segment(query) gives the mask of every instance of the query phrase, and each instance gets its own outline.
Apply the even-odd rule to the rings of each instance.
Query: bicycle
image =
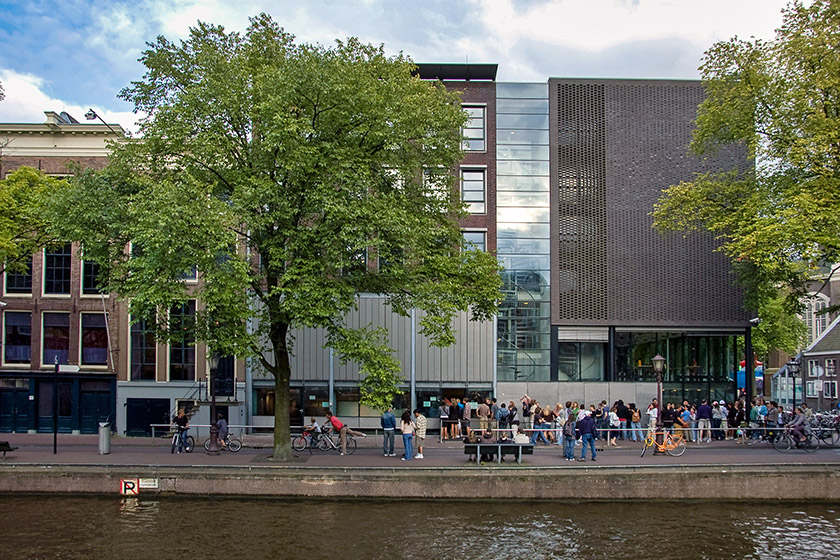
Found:
[[[793,448],[800,449],[810,453],[816,452],[820,446],[820,439],[816,437],[813,433],[806,433],[804,441],[793,434],[791,430],[787,429],[784,432],[780,433],[778,437],[773,440],[774,449],[780,452],[786,452]]]
[[[674,436],[666,431],[664,432],[649,432],[643,443],[641,457],[644,457],[647,449],[655,445],[659,452],[666,452],[670,455],[675,457],[680,456],[686,451],[686,444],[684,438],[680,435]],[[661,444],[656,441],[656,436],[661,434],[663,443]]]
[[[175,454],[177,449],[180,453],[180,448],[183,444],[184,451],[187,453],[191,453],[196,445],[193,436],[188,435],[184,438],[182,443],[182,431],[175,430],[173,434],[171,446],[171,453]],[[186,430],[183,433],[186,434]]]
[[[337,450],[341,451],[340,438],[340,434],[333,431],[328,432],[330,433],[321,433],[317,439],[317,444],[316,448],[321,451]],[[348,433],[346,435],[346,454],[350,455],[355,452],[357,445],[356,441],[352,434]]]
[[[306,432],[292,438],[292,448],[296,451],[301,452],[308,448],[311,454],[313,447],[317,449],[321,434],[320,432]]]
[[[241,449],[242,445],[241,441],[237,438],[233,437],[228,433],[223,439],[224,447],[220,446],[219,445],[220,449],[226,449],[232,452],[237,452]],[[204,447],[206,451],[210,450],[211,439],[209,437],[204,443]]]

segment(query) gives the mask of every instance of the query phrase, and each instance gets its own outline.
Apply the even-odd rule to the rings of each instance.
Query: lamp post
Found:
[[[836,370],[835,359],[830,359],[832,360],[827,360],[826,369],[826,373],[827,377],[832,378],[834,377]],[[831,404],[830,408],[834,409],[834,400],[836,396],[836,390],[832,392],[829,400]],[[825,387],[825,383],[823,383],[823,390]],[[836,388],[836,382],[835,385]]]
[[[657,380],[657,401],[658,407],[656,424],[655,439],[660,446],[663,442],[663,405],[662,375],[664,368],[666,359],[658,353],[652,360],[653,369]],[[654,449],[654,454],[662,454],[658,447]]]
[[[209,367],[210,371],[209,380],[209,384],[211,399],[210,422],[210,440],[207,452],[210,455],[218,455],[220,451],[218,444],[218,438],[219,430],[216,421],[215,381],[217,376],[217,372],[219,361],[218,355],[214,354],[209,359]]]
[[[91,107],[84,115],[87,120],[94,120],[98,119],[113,133],[118,136],[122,135],[118,132],[99,116]]]
[[[796,378],[799,373],[800,365],[798,361],[794,359],[789,361],[786,365],[788,370],[791,374],[792,378],[792,401],[791,405],[792,411],[796,406]]]

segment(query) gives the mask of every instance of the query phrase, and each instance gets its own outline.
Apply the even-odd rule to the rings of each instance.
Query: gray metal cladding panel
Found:
[[[606,210],[608,228],[607,261],[610,321],[619,324],[656,325],[743,326],[748,317],[743,309],[741,290],[734,285],[735,279],[725,255],[715,252],[717,245],[710,235],[662,234],[652,228],[650,212],[664,189],[679,182],[691,180],[697,172],[746,168],[747,162],[744,151],[738,148],[727,148],[712,158],[704,160],[688,153],[697,107],[705,95],[700,82],[672,82],[664,84],[647,83],[611,85],[606,88],[607,187]]]

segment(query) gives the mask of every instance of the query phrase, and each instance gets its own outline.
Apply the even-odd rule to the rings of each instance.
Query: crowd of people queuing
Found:
[[[595,440],[601,439],[609,446],[617,446],[619,441],[642,441],[655,429],[660,418],[664,430],[695,443],[707,443],[713,440],[742,440],[739,436],[749,429],[770,429],[787,424],[797,436],[804,438],[804,429],[813,413],[805,404],[795,408],[793,414],[784,414],[777,402],[755,396],[747,407],[743,397],[731,402],[704,399],[697,405],[685,400],[678,404],[667,402],[663,409],[655,397],[643,410],[634,403],[625,404],[621,398],[609,406],[606,400],[586,406],[574,401],[545,405],[525,394],[518,401],[498,402],[496,398],[486,397],[474,410],[470,398],[443,398],[438,409],[442,441],[474,438],[476,432],[482,436],[524,443],[562,446],[564,459],[573,462],[575,446],[581,446],[581,460],[586,460],[586,448],[591,450],[590,459],[596,461]],[[405,410],[398,420],[389,406],[380,419],[383,436],[383,456],[395,456],[394,443],[397,426],[401,431],[404,449],[402,460],[422,459],[427,429],[427,419],[420,410]],[[327,410],[327,425],[341,435],[341,453],[345,453],[345,434],[365,435],[351,430]]]

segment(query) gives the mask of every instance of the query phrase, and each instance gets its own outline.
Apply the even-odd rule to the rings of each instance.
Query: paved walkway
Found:
[[[171,454],[168,439],[112,437],[109,455],[98,454],[99,436],[58,434],[55,454],[52,434],[0,434],[0,440],[20,448],[7,454],[4,464],[71,465],[140,465],[197,466],[292,465],[299,468],[351,467],[396,468],[469,468],[475,463],[468,463],[460,441],[438,442],[437,438],[427,438],[423,460],[402,461],[402,445],[399,436],[395,448],[396,457],[383,457],[381,447],[381,435],[358,440],[360,446],[353,455],[341,457],[337,452],[300,452],[289,464],[270,461],[272,439],[270,435],[248,435],[244,437],[244,447],[239,453],[223,452],[216,456],[208,455],[202,447],[205,437],[197,437],[197,448],[193,453]],[[748,448],[733,441],[722,441],[709,444],[690,444],[684,456],[655,455],[649,449],[644,458],[640,457],[641,443],[620,442],[618,447],[605,448],[603,442],[599,442],[597,460],[571,463],[563,459],[561,446],[539,444],[532,455],[523,456],[522,467],[627,467],[707,465],[763,465],[840,464],[840,447],[825,447],[814,453],[795,450],[781,454],[765,443]],[[512,458],[508,458],[501,468],[517,465]],[[575,448],[575,457],[580,458],[580,447]]]

